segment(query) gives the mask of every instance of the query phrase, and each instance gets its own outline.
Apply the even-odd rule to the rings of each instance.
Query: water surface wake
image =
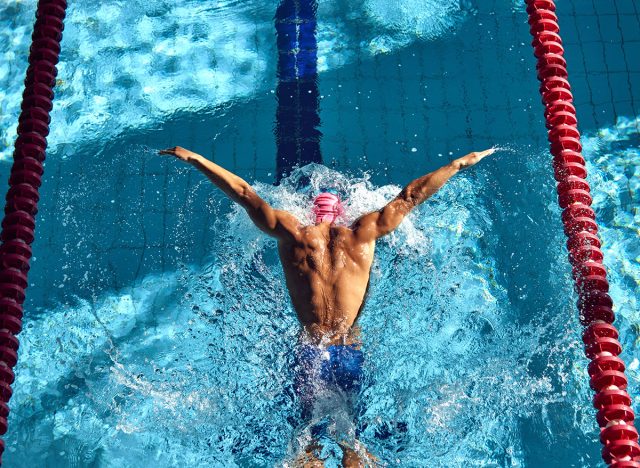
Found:
[[[291,439],[299,433],[295,418],[298,406],[291,388],[293,355],[298,326],[287,296],[274,241],[261,234],[241,209],[233,209],[215,225],[216,244],[205,266],[150,276],[130,288],[94,301],[79,298],[74,306],[58,308],[27,322],[15,388],[11,426],[16,428],[8,442],[9,459],[19,466],[28,460],[63,466],[78,458],[83,464],[145,466],[152,460],[156,466],[234,466],[282,464],[293,455]],[[529,374],[524,365],[533,353],[540,351],[535,325],[516,325],[504,287],[499,282],[486,240],[493,226],[471,178],[462,174],[411,215],[396,232],[378,242],[369,300],[361,318],[368,381],[360,398],[364,408],[359,419],[362,442],[384,462],[414,467],[429,459],[433,466],[450,466],[451,461],[484,463],[490,460],[519,460],[522,449],[518,422],[558,397],[547,378]],[[398,186],[373,187],[367,176],[341,175],[322,166],[311,165],[297,170],[277,188],[256,183],[256,189],[271,203],[306,219],[314,187],[333,183],[346,193],[348,219],[378,208],[398,193]],[[328,466],[336,466],[338,447],[327,445]]]

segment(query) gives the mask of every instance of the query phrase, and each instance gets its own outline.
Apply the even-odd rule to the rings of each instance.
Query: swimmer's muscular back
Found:
[[[375,238],[364,239],[350,228],[324,223],[302,227],[293,238],[279,240],[278,248],[291,300],[301,323],[312,337],[328,339],[332,342],[340,341],[351,342],[350,331],[364,303],[370,276],[370,271],[374,256]]]
[[[180,147],[175,147],[159,152],[173,156],[194,166],[202,172],[231,199],[242,206],[259,229],[278,240],[279,251],[288,287],[293,304],[304,327],[319,339],[352,341],[350,332],[365,299],[376,239],[393,231],[410,211],[431,196],[462,168],[471,166],[495,151],[494,149],[471,153],[409,183],[397,196],[381,209],[361,216],[350,228],[321,223],[304,227],[291,213],[274,209],[256,193],[250,185],[241,178],[202,156]]]

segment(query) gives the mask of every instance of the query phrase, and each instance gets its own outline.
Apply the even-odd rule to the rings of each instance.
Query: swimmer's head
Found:
[[[338,217],[344,213],[344,209],[340,199],[339,192],[335,189],[321,189],[321,193],[314,198],[312,211],[315,216],[315,224],[319,224],[323,222],[327,222],[334,223]]]

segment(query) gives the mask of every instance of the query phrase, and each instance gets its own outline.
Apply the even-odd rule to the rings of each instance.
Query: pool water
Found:
[[[411,180],[469,151],[498,146],[501,151],[455,178],[377,245],[369,298],[360,320],[366,362],[359,420],[345,424],[338,413],[331,415],[336,430],[349,439],[357,427],[362,444],[387,466],[449,466],[596,467],[602,463],[571,278],[557,204],[524,8],[519,2],[403,0],[393,4],[372,0],[356,5],[321,1],[318,15],[320,111],[324,165],[302,166],[274,187],[275,45],[273,14],[278,2],[88,2],[69,6],[34,253],[5,458],[7,466],[286,466],[306,434],[297,424],[292,368],[298,328],[274,245],[193,168],[154,154],[156,149],[178,144],[196,150],[248,180],[267,201],[309,221],[309,188],[336,183],[347,193],[347,220],[380,207]],[[630,58],[639,53],[638,12],[632,1],[592,3],[573,0],[557,5],[605,253],[632,395],[638,395],[640,330],[639,178],[640,119],[636,101],[640,71]],[[0,64],[0,156],[10,159],[34,7],[33,0],[0,5],[0,50],[7,60]],[[324,440],[327,466],[338,466],[340,452],[335,442]]]

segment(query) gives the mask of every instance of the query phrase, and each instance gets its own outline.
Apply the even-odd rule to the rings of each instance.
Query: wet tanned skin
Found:
[[[473,165],[496,150],[492,149],[471,153],[409,183],[397,196],[381,209],[361,216],[349,227],[332,224],[326,222],[304,227],[295,216],[286,211],[274,209],[257,194],[246,181],[216,164],[197,154],[180,147],[159,151],[175,157],[192,165],[201,171],[218,187],[234,201],[242,205],[252,220],[262,231],[278,240],[278,249],[292,303],[302,326],[311,340],[319,344],[348,344],[357,342],[355,323],[364,304],[368,287],[376,240],[396,229],[408,213],[435,193],[454,175],[460,170]]]
[[[349,344],[354,342],[353,326],[364,304],[370,278],[370,271],[374,256],[375,240],[360,240],[353,229],[341,226],[334,226],[327,222],[300,228],[293,239],[286,239],[278,241],[278,248],[291,300],[299,320],[313,341],[335,344]]]

